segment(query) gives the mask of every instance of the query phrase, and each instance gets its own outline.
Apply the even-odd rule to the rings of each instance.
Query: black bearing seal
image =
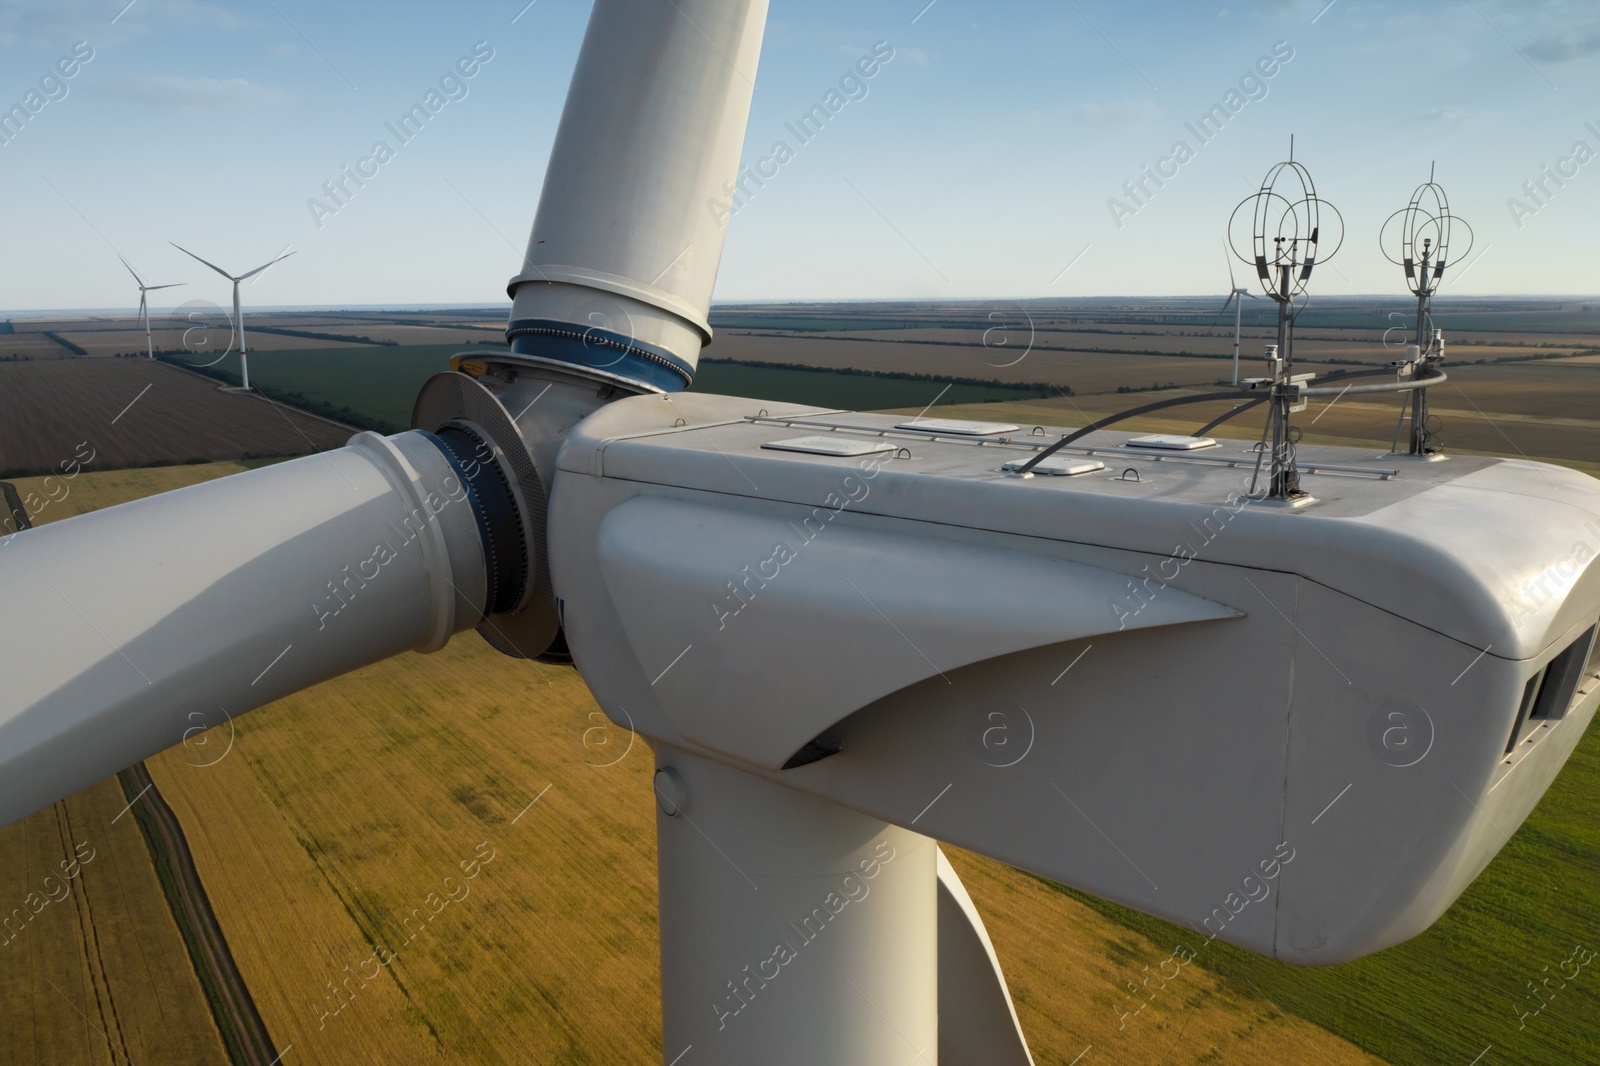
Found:
[[[484,617],[509,610],[520,601],[528,579],[528,555],[517,507],[508,479],[495,460],[492,448],[476,434],[458,424],[447,424],[429,436],[441,447],[467,489],[482,541],[486,575]]]

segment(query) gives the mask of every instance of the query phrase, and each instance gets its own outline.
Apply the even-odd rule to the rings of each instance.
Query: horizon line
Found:
[[[1214,300],[1214,293],[1081,296],[957,297],[927,298],[902,297],[858,298],[741,298],[711,302],[711,310],[746,307],[791,306],[874,306],[897,305],[956,306],[1002,302],[1039,304],[1054,303],[1062,304],[1119,301]],[[509,313],[511,300],[495,303],[455,302],[395,303],[350,303],[263,305],[251,309],[251,313],[375,312],[478,311]],[[1600,301],[1600,293],[1577,292],[1528,294],[1510,293],[1460,294],[1435,294],[1436,303],[1454,300],[1506,300],[1559,302],[1591,300]],[[120,317],[138,313],[127,307],[86,307],[82,308],[0,309],[0,320],[17,317],[38,318],[57,315]],[[1413,294],[1379,293],[1328,294],[1317,297],[1316,302],[1363,300],[1390,300],[1409,304],[1415,301]]]

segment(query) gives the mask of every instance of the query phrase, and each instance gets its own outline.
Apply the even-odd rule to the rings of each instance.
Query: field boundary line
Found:
[[[136,790],[146,801],[133,809],[164,895],[203,990],[220,1037],[231,1061],[239,1066],[269,1066],[281,1058],[238,967],[203,886],[178,819],[157,788],[143,760],[116,775],[125,795]]]

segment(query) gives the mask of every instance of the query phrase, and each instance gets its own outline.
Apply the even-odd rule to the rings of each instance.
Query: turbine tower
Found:
[[[234,326],[237,336],[241,365],[242,384],[241,391],[250,391],[247,357],[248,353],[239,290],[240,282],[260,273],[276,263],[294,254],[294,251],[290,251],[254,269],[237,276],[230,275],[226,271],[173,243],[174,247],[232,281],[233,314]]]
[[[1293,511],[1240,490],[1250,462],[1193,438],[1001,436],[994,426],[928,428],[881,416],[683,391],[695,375],[725,230],[704,206],[736,178],[766,14],[765,0],[596,0],[558,129],[521,271],[510,283],[509,353],[464,355],[422,388],[407,433],[358,433],[347,446],[16,533],[0,553],[0,585],[29,608],[0,616],[0,825],[181,741],[196,710],[239,713],[404,650],[431,652],[471,627],[509,656],[574,663],[611,721],[634,728],[654,751],[664,1062],[718,1066],[940,1062],[948,1066],[1025,1066],[1032,1061],[981,918],[937,843],[946,841],[1291,964],[1336,964],[1424,931],[1489,863],[1552,781],[1600,704],[1600,562],[1569,554],[1600,507],[1600,481],[1570,470],[1484,456],[1396,469],[1364,449],[1305,448],[1298,475],[1327,487]],[[1285,302],[1312,256],[1294,239],[1258,270]],[[1313,390],[1278,373],[1266,393],[1287,407]],[[993,743],[998,721],[1014,732],[1017,748]]]
[[[153,359],[153,344],[146,296],[146,292],[172,287],[179,287],[185,283],[172,283],[161,285],[147,286],[123,257],[119,254],[118,258],[135,279],[140,291],[138,318],[143,321],[147,336],[147,358]]]
[[[1225,252],[1225,263],[1227,267],[1230,281],[1230,293],[1214,317],[1212,327],[1226,311],[1230,303],[1235,304],[1236,318],[1232,358],[1232,374],[1231,383],[1237,385],[1239,381],[1239,364],[1242,321],[1242,298],[1258,299],[1256,295],[1247,288],[1238,286],[1232,268],[1232,257]]]

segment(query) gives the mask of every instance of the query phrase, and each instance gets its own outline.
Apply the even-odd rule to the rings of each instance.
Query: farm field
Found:
[[[1120,386],[1147,388],[1154,384],[1207,384],[1229,374],[1228,364],[1222,360],[1049,353],[1035,353],[1016,368],[997,368],[984,361],[987,350],[931,345],[906,345],[822,340],[809,337],[731,337],[723,338],[705,352],[708,360],[734,359],[744,363],[800,364],[827,369],[880,370],[898,374],[961,377],[1024,385],[1045,382],[1068,385],[1075,392],[1115,391]],[[351,410],[364,418],[395,429],[407,427],[417,389],[430,375],[448,369],[448,357],[470,347],[462,344],[385,347],[329,347],[251,352],[252,383],[280,391],[291,401],[294,394]],[[773,390],[799,389],[810,394],[816,383],[782,365],[764,375],[751,373],[754,368],[707,361],[696,380],[697,390],[735,392],[760,382],[748,395],[770,399],[792,394]],[[856,387],[872,390],[844,406],[890,406],[914,401],[883,393],[882,379],[854,376]],[[212,368],[238,381],[238,356],[226,355]],[[930,402],[944,384],[936,379],[930,389],[918,384],[916,394]],[[479,341],[475,346],[503,351],[503,345]],[[853,392],[829,392],[847,400]]]
[[[1552,360],[1513,365],[1479,366],[1447,368],[1458,390],[1448,384],[1435,391],[1432,403],[1449,407],[1470,407],[1474,405],[1535,419],[1574,419],[1586,422],[1600,420],[1600,366],[1576,360]]]
[[[808,320],[806,308],[725,309],[724,335],[707,355],[837,370],[852,367],[963,378],[981,377],[1070,385],[1072,397],[1024,398],[970,408],[969,417],[1069,426],[1177,393],[1204,389],[1227,375],[1227,363],[1219,359],[1032,351],[1012,367],[998,365],[1022,353],[1007,346],[1027,337],[1017,332],[1014,312],[995,325],[988,308],[850,307],[873,329],[849,330],[840,305],[821,305]],[[1600,386],[1600,355],[1553,358],[1540,345],[1558,343],[1562,333],[1474,333],[1473,338],[1495,343],[1450,346],[1446,366],[1451,380],[1431,391],[1432,410],[1442,420],[1442,441],[1448,450],[1546,458],[1600,472],[1600,420],[1593,398]],[[1399,416],[1399,400],[1369,396],[1328,405],[1322,400],[1299,422],[1312,443],[1390,442]],[[1073,334],[1098,345],[1135,347],[1153,343],[1192,344],[1194,328],[1151,320],[1119,322],[1102,307],[1094,331]],[[1227,402],[1154,415],[1128,423],[1128,428],[1187,433],[1227,410]],[[1564,324],[1579,332],[1569,350],[1580,351],[1593,340],[1597,304],[1571,308],[1545,325]],[[1330,350],[1321,341],[1360,330],[1302,329],[1299,352]],[[1261,420],[1253,413],[1218,432],[1253,439]],[[873,406],[856,402],[841,378],[842,393],[806,400],[852,409]],[[964,338],[966,345],[863,340],[868,337]],[[803,333],[781,334],[757,328],[771,322],[798,329],[810,320],[815,327]],[[1146,396],[1118,395],[1116,390],[1147,389],[1156,382],[1179,387]],[[1381,316],[1366,333],[1371,349],[1381,352]],[[938,388],[895,409],[916,414]],[[1300,360],[1296,369],[1326,373],[1342,368]],[[1510,313],[1497,309],[1450,312],[1462,318]],[[1260,373],[1259,361],[1245,358],[1243,374]],[[947,397],[940,402],[942,416],[959,414]],[[951,319],[933,324],[924,319],[936,310]],[[1514,364],[1468,362],[1496,358],[1516,358]],[[785,399],[783,394],[764,390],[754,398]]]
[[[80,357],[76,353],[43,332],[20,332],[0,335],[0,360],[8,361],[23,360],[48,360]]]
[[[1508,455],[1561,463],[1600,476],[1600,418],[1592,422],[1560,421],[1487,409],[1496,397],[1467,383],[1458,394],[1447,384],[1432,401],[1431,411],[1441,419],[1441,438],[1448,453]],[[1140,403],[1197,390],[1179,390],[1148,396],[1108,395],[941,406],[939,416],[1008,421],[1023,425],[1074,427],[1123,411]],[[1394,437],[1399,408],[1397,400],[1380,403],[1344,400],[1329,406],[1318,404],[1296,423],[1304,428],[1306,443],[1369,446],[1386,453]],[[1136,417],[1116,426],[1120,430],[1188,434],[1229,410],[1230,402],[1207,403]],[[1259,439],[1263,418],[1258,409],[1212,431],[1213,437],[1255,441]],[[908,405],[896,410],[916,415],[918,408]]]
[[[203,365],[215,357],[199,351],[190,351],[186,345],[199,348],[203,339],[205,344],[216,343],[225,346],[229,338],[229,327],[225,319],[218,319],[206,324],[182,329],[152,329],[151,344],[158,351],[183,351],[184,357],[196,364]],[[62,330],[60,336],[84,349],[89,357],[106,357],[131,353],[142,359],[147,349],[143,328],[136,330],[104,330],[96,331]],[[325,340],[259,333],[254,330],[254,321],[247,321],[247,338],[253,349],[258,345],[275,349],[286,348],[325,347],[330,343]]]
[[[315,314],[247,311],[246,330],[252,351],[312,348],[369,343],[387,345],[466,344],[487,339],[498,342],[502,339],[506,315],[428,315],[380,313]],[[146,351],[144,325],[131,313],[125,316],[34,318],[11,321],[12,332],[0,331],[0,358],[60,358],[83,354],[95,357]],[[191,300],[166,311],[154,309],[151,320],[151,339],[156,349],[184,353],[198,361],[202,352],[228,347],[232,327],[229,309],[209,301]],[[84,351],[74,352],[45,335],[50,331]],[[297,336],[278,330],[328,334],[322,338]]]
[[[808,333],[801,335],[820,339],[955,345],[987,349],[990,362],[1004,363],[1001,353],[1013,348],[1018,353],[1032,340],[1032,351],[1098,352],[1223,357],[1232,358],[1232,318],[1212,329],[1144,327],[1084,331],[1030,328],[1026,319],[1014,311],[998,311],[989,325],[966,328],[882,330]],[[1397,359],[1404,353],[1393,346],[1384,348],[1381,331],[1301,331],[1296,334],[1296,352],[1302,362],[1320,362],[1334,360],[1381,363]],[[1447,346],[1460,361],[1554,357],[1587,350],[1589,346],[1577,343],[1547,347],[1525,342],[1491,341],[1447,331]],[[1265,344],[1275,341],[1275,329],[1254,324],[1241,331],[1241,360],[1259,360]],[[730,336],[776,336],[781,334],[741,329]]]
[[[278,1046],[301,1062],[643,1062],[660,1060],[651,756],[642,742],[603,721],[575,670],[511,661],[467,633],[433,656],[405,655],[271,705],[205,735],[227,754],[207,767],[181,747],[147,761],[150,772],[180,819],[228,941]],[[1125,984],[1172,951],[1167,936],[1152,941],[1030,877],[973,855],[950,854],[985,915],[1038,1063],[1066,1066],[1091,1043],[1112,1061],[1141,1064],[1327,1062],[1333,1066],[1380,1061],[1197,965],[1188,969],[1182,987],[1129,1023]],[[148,471],[85,473],[53,517],[240,469],[235,463]],[[432,894],[452,897],[403,944],[399,924]],[[60,1002],[49,1026],[82,1026],[78,1016]],[[378,939],[395,951],[386,968],[369,962]],[[148,1061],[220,1062],[199,1053]],[[15,1009],[51,1010],[37,998]]]
[[[487,337],[499,341],[493,334],[427,327],[311,324],[303,326],[270,327],[325,333],[326,337],[293,336],[256,328],[268,324],[249,316],[245,327],[252,354],[286,350],[325,349],[331,345],[368,346],[458,344],[464,346]],[[214,316],[200,326],[152,330],[152,343],[158,351],[181,352],[190,361],[203,365],[215,357],[210,346],[226,347],[231,331],[226,318]],[[146,349],[143,330],[61,331],[61,336],[85,349],[92,356],[106,356],[127,352],[143,353]],[[359,340],[365,336],[371,344]]]
[[[705,352],[707,357],[747,362],[813,366],[826,369],[858,369],[1017,383],[1046,383],[1070,388],[1075,393],[1114,392],[1119,388],[1208,384],[1231,377],[1231,359],[1034,350],[1026,354],[1006,347],[994,347],[825,339],[804,335],[735,334],[718,338]],[[1254,364],[1242,362],[1242,374]]]
[[[295,403],[297,396],[348,409],[366,425],[392,433],[409,427],[415,397],[425,381],[435,374],[449,370],[449,357],[470,347],[464,343],[386,347],[363,346],[251,352],[250,365],[252,384],[280,394],[280,398]],[[211,368],[235,382],[239,381],[239,360],[236,353],[225,356]],[[504,346],[497,342],[485,347],[503,352]]]
[[[113,777],[0,830],[0,906],[6,919],[0,943],[0,1065],[25,1066],[41,1063],[226,1063],[224,1049],[133,816],[118,817],[128,801]]]
[[[878,324],[871,328],[811,330],[801,331],[805,335],[834,338],[898,338],[908,340],[960,339],[963,343],[980,344],[985,331],[1029,333],[1029,325],[1039,338],[1063,338],[1069,343],[1092,343],[1094,338],[1128,339],[1145,338],[1161,342],[1180,337],[1194,342],[1225,341],[1231,350],[1232,310],[1213,320],[1210,312],[1190,324],[1076,321],[1066,324],[1045,319],[1015,304],[998,303],[972,322],[934,326],[911,324],[900,326]],[[1526,348],[1583,348],[1600,344],[1600,335],[1580,332],[1552,334],[1476,330],[1448,316],[1435,315],[1435,322],[1454,343],[1475,346],[1482,344]],[[1300,326],[1295,333],[1300,341],[1343,341],[1379,344],[1386,327],[1401,323],[1395,317],[1369,326],[1329,327]],[[1247,305],[1242,324],[1244,338],[1261,342],[1271,340],[1275,325],[1274,312],[1252,310],[1257,305]],[[764,327],[745,320],[729,332],[792,332],[773,327]]]
[[[351,435],[349,430],[257,397],[219,392],[215,384],[197,375],[149,360],[75,359],[0,363],[0,473],[63,471],[62,463],[76,460],[93,469],[276,455],[298,455],[341,444]]]
[[[296,328],[365,335],[376,341],[404,345],[448,344],[462,346],[487,340],[497,344],[502,343],[506,322],[503,316],[491,330],[471,329],[434,325],[399,325],[379,323],[352,323],[348,326],[307,324]]]
[[[1200,297],[1134,298],[1098,297],[940,302],[887,301],[840,303],[763,303],[723,304],[712,308],[713,327],[824,331],[943,327],[984,329],[994,323],[988,316],[998,310],[1013,318],[1024,311],[1039,329],[1083,327],[1149,329],[1206,327],[1213,321],[1221,302],[1214,296]],[[1562,341],[1576,336],[1591,344],[1600,334],[1600,302],[1586,299],[1439,296],[1434,302],[1435,319],[1449,331],[1515,333],[1513,340]],[[1415,314],[1415,301],[1402,295],[1322,296],[1300,316],[1301,330],[1368,330],[1375,336],[1397,321],[1406,322]],[[1245,324],[1264,324],[1269,313],[1260,300],[1246,305]]]

